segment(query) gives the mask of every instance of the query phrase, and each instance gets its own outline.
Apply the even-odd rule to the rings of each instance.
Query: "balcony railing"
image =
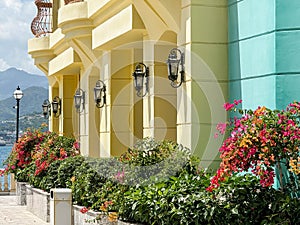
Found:
[[[47,34],[52,32],[52,3],[49,1],[51,0],[35,0],[35,4],[36,4],[38,10],[37,15],[33,20],[31,24],[31,30],[33,34],[37,37],[40,37],[48,35]]]
[[[64,0],[65,4],[65,5],[78,2],[82,2],[84,0]]]
[[[54,28],[53,27],[52,20],[53,14],[57,16],[57,12],[53,12],[53,7],[52,0],[35,0],[35,3],[37,7],[37,15],[33,20],[31,24],[31,30],[35,37],[40,37],[48,35],[48,34],[53,32],[52,28],[53,29],[55,29],[55,25]],[[85,0],[64,0],[65,5],[78,2],[82,2]]]

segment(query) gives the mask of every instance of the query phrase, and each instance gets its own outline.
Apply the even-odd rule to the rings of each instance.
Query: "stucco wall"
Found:
[[[255,108],[260,105],[264,105],[271,108],[283,108],[290,102],[298,99],[300,92],[298,86],[300,77],[299,56],[299,39],[300,35],[299,31],[300,25],[298,18],[300,7],[300,2],[296,0],[287,1],[281,0],[271,1],[249,0],[241,1],[230,1],[229,6],[229,66],[230,88],[230,99],[242,99],[244,108]]]

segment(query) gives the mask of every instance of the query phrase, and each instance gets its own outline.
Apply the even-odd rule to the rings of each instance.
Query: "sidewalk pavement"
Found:
[[[50,225],[50,223],[47,223],[36,216],[30,212],[26,210],[26,206],[20,206],[16,204],[16,196],[0,196],[0,225]]]

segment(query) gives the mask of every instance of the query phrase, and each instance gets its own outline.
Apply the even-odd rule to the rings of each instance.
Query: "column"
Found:
[[[222,107],[227,98],[227,83],[228,79],[227,66],[227,1],[219,0],[213,0],[209,1],[203,0],[182,0],[181,19],[181,30],[178,36],[178,45],[185,53],[186,82],[178,89],[177,102],[178,111],[177,118],[177,141],[185,146],[190,148],[194,154],[200,157],[202,167],[215,167],[219,165],[218,151],[223,140],[214,138],[215,128],[216,124],[220,122],[225,122],[227,116]]]
[[[158,140],[166,139],[176,141],[176,112],[177,114],[176,103],[177,100],[176,95],[176,89],[172,88],[168,79],[168,75],[166,62],[169,52],[172,47],[171,45],[166,45],[166,43],[154,42],[145,37],[143,42],[144,50],[143,54],[144,62],[149,68],[150,74],[150,90],[148,95],[144,97],[143,109],[144,119],[143,121],[144,125],[144,137],[153,137]]]

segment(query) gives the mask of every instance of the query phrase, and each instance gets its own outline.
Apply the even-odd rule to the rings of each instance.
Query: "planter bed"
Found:
[[[50,222],[50,194],[47,192],[43,191],[39,189],[34,188],[29,185],[26,185],[26,194],[27,210],[39,217],[41,219],[47,222]]]
[[[81,213],[80,211],[83,207],[75,205],[73,205],[73,217],[74,221],[73,225],[97,225],[101,224],[114,225],[139,225],[137,224],[129,223],[121,221],[111,222],[109,221],[107,216],[103,216],[101,220],[96,221],[95,218],[100,215],[100,214],[101,213],[90,210],[86,213]]]
[[[19,205],[26,205],[26,185],[28,185],[28,183],[26,182],[16,182],[16,195],[17,199],[16,197],[17,203]]]

